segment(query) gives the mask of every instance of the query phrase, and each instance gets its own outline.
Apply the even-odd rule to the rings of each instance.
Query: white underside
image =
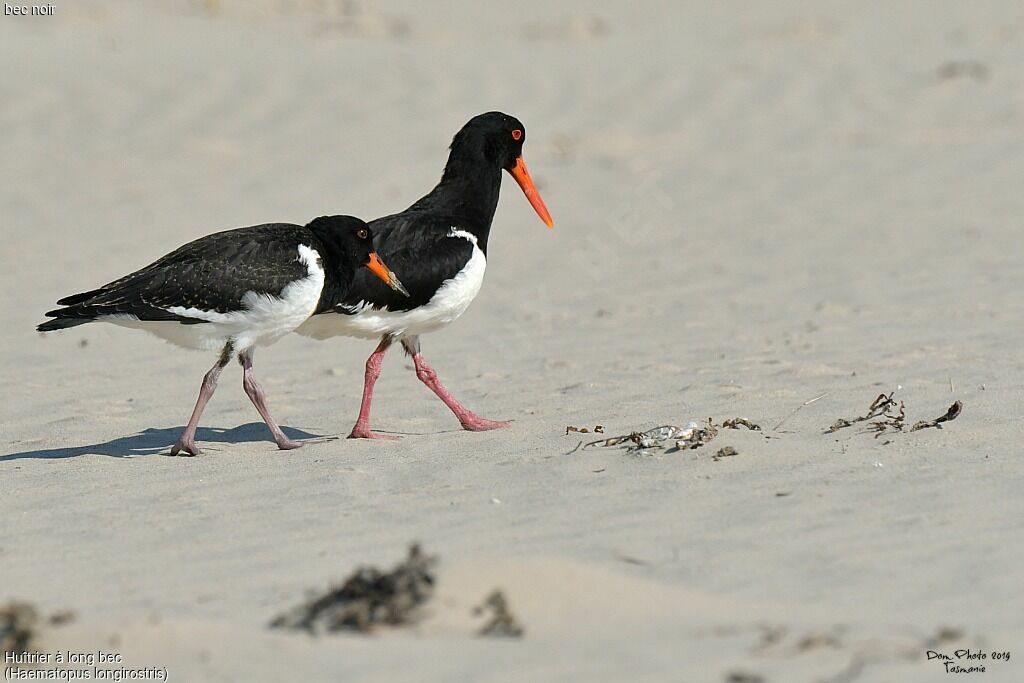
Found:
[[[472,256],[461,271],[452,278],[444,282],[427,304],[408,311],[375,310],[366,302],[360,302],[355,314],[325,313],[311,317],[298,328],[297,332],[302,335],[318,339],[324,339],[339,336],[350,336],[375,339],[387,334],[398,338],[417,335],[436,330],[456,320],[467,308],[479,292],[482,285],[486,266],[486,258],[478,246],[475,236],[465,231],[453,229],[448,237],[469,240],[473,245]],[[396,273],[400,279],[402,273]]]
[[[234,352],[238,353],[255,346],[267,346],[294,331],[316,311],[324,283],[324,273],[317,251],[305,245],[299,245],[297,259],[307,267],[308,277],[290,283],[276,296],[249,291],[243,297],[241,310],[228,313],[211,312],[192,308],[172,307],[164,309],[174,314],[207,321],[203,323],[187,324],[171,321],[143,321],[132,315],[116,315],[102,316],[96,319],[124,327],[144,330],[178,346],[202,350],[221,350],[228,341],[232,342]]]

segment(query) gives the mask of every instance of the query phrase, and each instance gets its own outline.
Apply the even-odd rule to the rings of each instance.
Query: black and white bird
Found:
[[[56,302],[64,307],[46,313],[51,319],[37,326],[42,333],[99,321],[147,331],[181,347],[219,351],[218,361],[205,375],[195,408],[186,427],[170,453],[196,455],[195,431],[204,408],[214,393],[221,371],[235,354],[243,368],[243,388],[269,428],[279,448],[288,450],[303,445],[286,437],[269,412],[265,394],[252,373],[255,346],[268,346],[294,330],[316,312],[331,310],[345,300],[361,266],[401,296],[407,295],[404,286],[374,253],[371,228],[362,220],[349,216],[323,216],[304,226],[280,223],[260,225],[214,233],[188,243],[146,267],[99,288],[64,298]]]
[[[554,224],[529,174],[521,153],[526,138],[525,127],[518,119],[500,112],[490,112],[473,117],[453,138],[447,164],[437,186],[405,211],[371,221],[376,251],[401,274],[410,296],[400,296],[360,273],[341,302],[330,308],[322,309],[299,327],[297,333],[320,339],[342,335],[381,339],[377,347],[366,363],[363,395],[359,415],[349,438],[396,438],[373,433],[368,424],[374,384],[378,378],[383,357],[390,345],[398,339],[413,360],[418,377],[449,407],[466,430],[479,431],[505,427],[509,423],[482,418],[463,406],[443,386],[420,352],[419,335],[439,329],[460,317],[481,289],[485,270],[489,233],[499,197],[502,170],[511,174],[543,221],[551,228]]]

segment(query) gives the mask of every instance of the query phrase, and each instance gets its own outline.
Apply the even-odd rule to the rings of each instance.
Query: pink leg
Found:
[[[171,448],[170,455],[176,455],[180,454],[190,456],[198,455],[201,451],[195,444],[195,434],[198,423],[205,407],[214,394],[222,370],[230,359],[232,351],[230,342],[225,347],[217,363],[208,371],[204,377],[198,399],[186,428],[175,444]]]
[[[458,402],[438,380],[436,372],[426,362],[419,350],[418,338],[411,337],[402,341],[407,352],[411,354],[415,366],[417,377],[441,399],[455,415],[464,429],[471,431],[483,431],[511,427],[510,423],[505,421],[496,421],[483,418],[477,415]]]
[[[239,353],[239,361],[243,367],[243,387],[246,393],[268,426],[279,449],[288,450],[300,447],[304,444],[289,439],[282,431],[271,415],[266,402],[266,395],[262,388],[257,382],[254,375],[252,357],[252,349]]]
[[[390,338],[385,336],[367,360],[365,366],[364,387],[359,415],[355,424],[348,438],[359,438],[389,440],[397,440],[399,437],[375,433],[370,430],[369,423],[370,410],[374,385],[380,375],[383,358],[387,350],[392,343]]]

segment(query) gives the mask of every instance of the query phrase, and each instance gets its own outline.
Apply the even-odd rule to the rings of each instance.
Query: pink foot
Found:
[[[290,439],[285,438],[277,441],[278,448],[282,450],[291,450],[301,448],[304,444],[301,442],[294,441]]]
[[[460,421],[463,428],[469,431],[485,431],[511,427],[511,422],[507,421],[494,421],[479,417],[474,415],[465,417]]]
[[[179,439],[172,447],[170,451],[170,456],[175,456],[180,455],[184,457],[190,457],[199,455],[201,451],[192,439],[185,440]]]
[[[364,426],[356,425],[347,438],[352,439],[369,439],[391,441],[395,441],[400,440],[401,437],[373,432],[368,427]]]

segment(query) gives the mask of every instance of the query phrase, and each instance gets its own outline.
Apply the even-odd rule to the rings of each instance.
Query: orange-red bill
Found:
[[[406,296],[410,296],[398,278],[383,262],[375,252],[371,252],[369,262],[365,265],[368,269],[383,281],[390,287]]]
[[[510,173],[519,185],[530,203],[543,221],[549,228],[553,228],[553,221],[541,197],[530,176],[524,161],[521,156],[516,159],[516,164],[514,168],[510,170]]]

